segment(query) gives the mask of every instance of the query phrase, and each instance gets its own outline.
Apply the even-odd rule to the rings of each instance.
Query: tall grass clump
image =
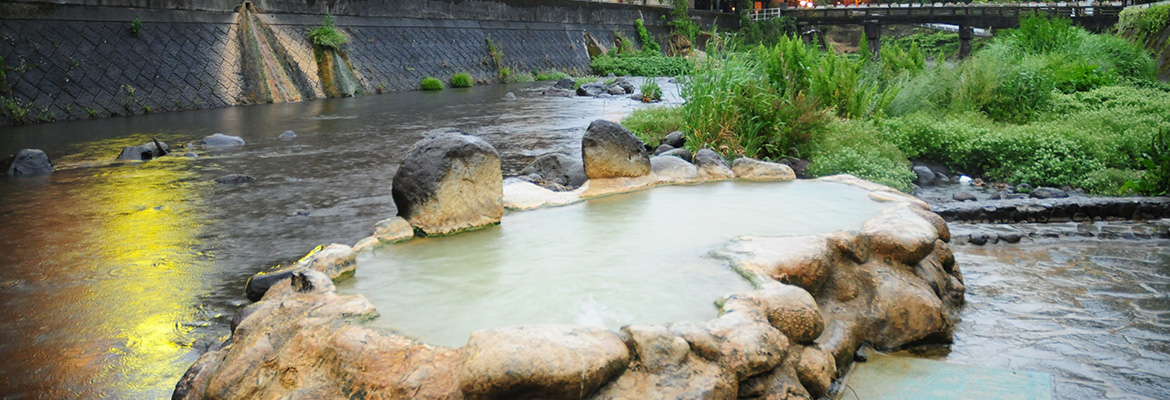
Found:
[[[432,91],[437,90],[444,90],[444,84],[439,79],[432,77],[426,77],[421,80],[420,84],[420,88],[424,90]]]
[[[677,76],[689,73],[692,67],[690,61],[681,57],[669,57],[656,53],[640,53],[629,55],[602,55],[593,59],[590,65],[594,74],[605,75],[612,73],[616,75],[626,75],[651,77],[658,76]]]
[[[662,97],[662,91],[660,86],[651,78],[647,78],[647,82],[641,86],[640,90],[641,94],[641,101],[648,103],[658,101],[660,101]]]
[[[570,77],[569,75],[563,72],[555,70],[548,70],[544,71],[537,71],[534,75],[534,79],[538,81],[543,81],[558,80]]]
[[[455,88],[468,88],[473,86],[473,80],[470,74],[466,73],[459,73],[452,76],[451,81],[451,86]]]
[[[330,49],[335,51],[340,50],[342,46],[348,42],[348,37],[337,29],[334,24],[334,19],[332,15],[326,15],[321,26],[315,28],[308,33],[307,37],[312,44],[321,48]]]

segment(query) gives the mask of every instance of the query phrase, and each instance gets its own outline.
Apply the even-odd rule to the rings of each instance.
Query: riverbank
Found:
[[[504,82],[513,77],[548,71],[589,74],[587,35],[603,43],[613,43],[616,34],[636,37],[635,20],[643,19],[650,34],[664,38],[668,30],[663,19],[670,8],[564,0],[533,2],[522,0],[478,0],[456,4],[447,1],[381,2],[375,7],[360,1],[303,2],[279,0],[261,3],[222,1],[169,4],[165,7],[143,7],[135,2],[103,2],[87,0],[25,1],[0,3],[0,40],[0,126],[144,114],[402,91],[417,90],[424,76],[448,81],[456,74],[469,73],[478,84]],[[307,35],[323,24],[326,16],[332,16],[335,28],[349,41],[335,50],[318,48]],[[693,11],[692,16],[704,26],[734,27],[739,20],[720,13]]]

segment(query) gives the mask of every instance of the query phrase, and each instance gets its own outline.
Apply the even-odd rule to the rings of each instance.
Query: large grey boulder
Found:
[[[137,146],[128,146],[123,149],[117,158],[119,160],[138,160],[142,161],[149,160],[168,154],[169,150],[169,146],[165,143],[153,141]]]
[[[407,220],[416,230],[425,235],[442,235],[499,223],[503,211],[501,162],[496,149],[482,139],[459,132],[444,132],[424,139],[415,144],[399,168],[393,180],[392,195],[400,216]]]
[[[698,169],[699,178],[703,180],[717,180],[734,179],[736,174],[727,163],[722,156],[710,149],[703,148],[697,151],[693,156],[693,162]]]
[[[583,165],[580,160],[561,154],[546,154],[538,158],[521,170],[520,174],[533,183],[556,191],[571,190],[581,186],[587,179]]]
[[[596,120],[590,124],[582,140],[582,149],[584,169],[587,177],[591,179],[625,177],[638,177],[643,176],[651,172],[649,156],[644,144],[628,130],[617,123],[605,120]]]
[[[0,161],[0,170],[3,170],[6,175],[15,176],[32,176],[48,174],[53,172],[53,165],[47,156],[42,150],[36,149],[22,149],[17,153]]]
[[[241,137],[228,135],[221,133],[217,133],[205,137],[201,140],[200,144],[206,147],[230,147],[241,146],[245,144],[245,141]]]
[[[935,173],[928,167],[919,165],[921,166],[914,166],[912,170],[916,175],[915,183],[921,187],[925,187],[933,185],[936,179]]]
[[[666,155],[651,157],[651,168],[653,173],[657,176],[660,181],[681,182],[690,182],[698,180],[698,170],[694,165],[678,157]]]
[[[619,336],[602,328],[562,325],[538,325],[500,328],[473,332],[463,350],[460,388],[468,399],[544,398],[577,399],[586,397],[625,369],[630,357],[629,349]]]

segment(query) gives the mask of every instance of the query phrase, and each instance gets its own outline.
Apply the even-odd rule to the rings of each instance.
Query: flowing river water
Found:
[[[244,303],[243,281],[254,272],[297,259],[316,246],[333,242],[351,244],[371,233],[374,221],[396,214],[390,194],[391,178],[410,145],[430,130],[452,127],[484,137],[502,153],[505,173],[515,173],[534,157],[554,151],[577,155],[583,130],[593,119],[619,120],[641,104],[622,98],[601,99],[542,97],[538,92],[549,83],[488,86],[434,93],[414,92],[3,128],[0,134],[0,154],[10,154],[21,148],[43,148],[59,169],[49,177],[0,178],[0,267],[0,398],[167,398],[179,377],[207,345],[226,337],[233,312]],[[1167,285],[1170,281],[1165,246],[1104,244],[1128,255],[1101,259],[1096,248],[1019,246],[1014,248],[960,249],[957,256],[968,276],[968,304],[948,358],[957,362],[1053,371],[1058,397],[1166,398],[1168,360]],[[146,162],[113,162],[123,146],[143,144],[155,136],[181,155],[184,146],[216,131],[244,137],[249,143],[239,149],[216,151],[194,150],[199,158],[168,157]],[[214,178],[233,173],[251,174],[257,181],[246,185],[214,184]],[[677,102],[677,88],[661,78],[668,99]],[[1109,266],[1101,271],[1087,267],[1084,258]],[[285,129],[298,133],[291,141],[276,138]],[[519,97],[514,101],[501,100],[509,90]]]

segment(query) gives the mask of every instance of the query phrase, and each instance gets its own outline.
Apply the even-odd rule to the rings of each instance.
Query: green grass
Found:
[[[646,79],[649,81],[642,85],[640,89],[641,93],[641,100],[648,103],[651,102],[660,101],[662,97],[662,91],[660,86],[655,82],[649,78]]]
[[[470,74],[466,73],[460,73],[452,76],[451,81],[451,87],[458,88],[468,88],[473,86],[473,80]]]
[[[622,120],[621,124],[631,131],[645,143],[653,144],[660,143],[667,134],[684,129],[685,124],[682,107],[673,107],[661,106],[634,110],[631,114]]]
[[[546,71],[539,71],[535,73],[534,79],[538,81],[558,81],[561,79],[567,78],[570,76],[564,72],[553,70],[548,70]]]
[[[443,83],[439,79],[432,77],[426,77],[421,80],[420,85],[420,89],[431,91],[442,90],[445,88]]]
[[[334,25],[334,20],[332,15],[325,15],[322,25],[310,31],[307,36],[308,40],[314,45],[325,49],[338,50],[349,41],[348,37],[338,30]]]

